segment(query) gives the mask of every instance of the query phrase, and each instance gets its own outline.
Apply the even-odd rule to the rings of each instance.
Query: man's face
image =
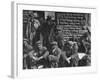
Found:
[[[72,50],[72,44],[68,44],[70,50],[71,48]]]
[[[84,30],[84,32],[87,32],[87,27],[85,26],[83,26],[82,30]]]
[[[37,30],[39,26],[37,22],[34,22],[34,26]]]
[[[42,44],[39,44],[38,47],[38,49],[42,49]]]
[[[26,46],[28,44],[27,41],[24,41],[24,45]]]
[[[34,19],[34,25],[35,29],[39,29],[37,28],[40,26],[40,22],[38,20]]]
[[[52,48],[53,49],[57,48],[57,45],[53,45]]]
[[[59,34],[63,32],[60,30],[56,32]]]

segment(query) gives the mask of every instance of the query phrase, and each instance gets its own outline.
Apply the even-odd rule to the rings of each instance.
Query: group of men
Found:
[[[52,21],[50,16],[48,16],[46,21],[44,22],[40,20],[37,19],[37,14],[35,13],[33,17],[31,16],[28,23],[23,41],[23,68],[26,69],[33,69],[46,68],[50,68],[67,67],[82,66],[86,66],[90,65],[91,61],[91,51],[90,44],[89,36],[90,36],[88,31],[84,34],[80,42],[77,41],[73,39],[74,40],[68,40],[64,41],[64,38],[62,34],[61,30],[57,29],[56,24]],[[79,48],[81,47],[79,43],[81,43],[81,41],[85,49],[85,53],[84,57],[80,58],[79,55]],[[42,40],[41,38],[42,36]]]
[[[53,68],[64,67],[68,67],[83,66],[89,66],[91,62],[90,59],[91,61],[90,56],[90,54],[85,54],[83,58],[80,59],[79,57],[78,48],[79,50],[77,42],[67,41],[65,44],[63,49],[59,48],[58,43],[55,41],[53,41],[51,42],[49,47],[51,48],[49,49],[46,48],[48,47],[43,46],[43,42],[41,41],[37,41],[34,46],[33,48],[29,43],[28,45],[28,42],[25,38],[24,43],[24,52],[23,56],[25,57],[23,57],[24,67],[23,65],[24,69],[34,69],[39,68],[37,69],[42,68]],[[80,54],[82,54],[81,52]]]

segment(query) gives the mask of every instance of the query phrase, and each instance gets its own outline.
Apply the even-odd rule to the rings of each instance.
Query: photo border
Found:
[[[12,59],[12,69],[11,73],[12,77],[16,78],[19,77],[30,77],[43,76],[48,75],[46,76],[62,75],[70,74],[75,73],[87,73],[96,72],[97,70],[97,58],[94,48],[93,44],[94,45],[95,45],[94,40],[95,35],[94,32],[95,34],[96,18],[96,8],[92,8],[80,7],[62,6],[50,5],[44,5],[34,4],[24,3],[12,2],[12,17],[13,15],[12,20],[12,45],[13,43],[12,48],[12,57],[11,55]],[[90,63],[93,65],[86,67],[68,67],[52,69],[51,68],[45,69],[41,69],[27,70],[23,70],[23,69],[21,65],[23,65],[22,60],[22,56],[19,55],[22,55],[22,50],[20,49],[24,49],[19,47],[21,46],[23,47],[21,43],[23,43],[21,38],[24,38],[22,37],[23,31],[22,33],[23,29],[23,26],[22,21],[23,21],[22,17],[22,13],[21,10],[25,9],[25,8],[29,10],[34,10],[33,7],[36,6],[35,8],[39,10],[38,6],[39,7],[40,6],[44,8],[42,9],[41,7],[40,10],[46,11],[50,11],[51,10],[51,12],[54,8],[58,8],[54,10],[56,10],[56,12],[62,12],[60,11],[62,9],[68,9],[67,11],[64,11],[62,10],[64,12],[68,12],[68,10],[71,9],[71,12],[75,11],[76,12],[78,10],[82,12],[82,13],[86,13],[87,12],[88,14],[90,10],[91,16],[91,34],[92,32],[91,40],[92,44],[91,42],[91,49],[92,47],[91,52],[94,53],[95,53],[95,55],[93,54],[91,55],[91,59],[93,63]],[[44,9],[46,8],[47,10]],[[51,7],[52,9],[50,9]],[[59,7],[60,9],[60,10],[59,10]],[[24,6],[26,7],[23,7]],[[29,6],[31,7],[28,7]],[[48,7],[50,8],[47,8]],[[20,26],[22,27],[19,27]]]

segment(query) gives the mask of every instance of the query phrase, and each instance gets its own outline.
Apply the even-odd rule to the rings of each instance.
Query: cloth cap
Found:
[[[37,40],[36,45],[42,44],[42,41],[38,41]]]
[[[55,41],[51,42],[51,45],[57,45],[57,43],[58,42]]]

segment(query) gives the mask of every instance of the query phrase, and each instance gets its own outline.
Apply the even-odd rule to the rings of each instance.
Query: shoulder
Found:
[[[42,50],[47,50],[47,48],[45,47],[43,47]]]
[[[61,49],[59,48],[56,49],[58,50],[56,51],[61,52]]]

